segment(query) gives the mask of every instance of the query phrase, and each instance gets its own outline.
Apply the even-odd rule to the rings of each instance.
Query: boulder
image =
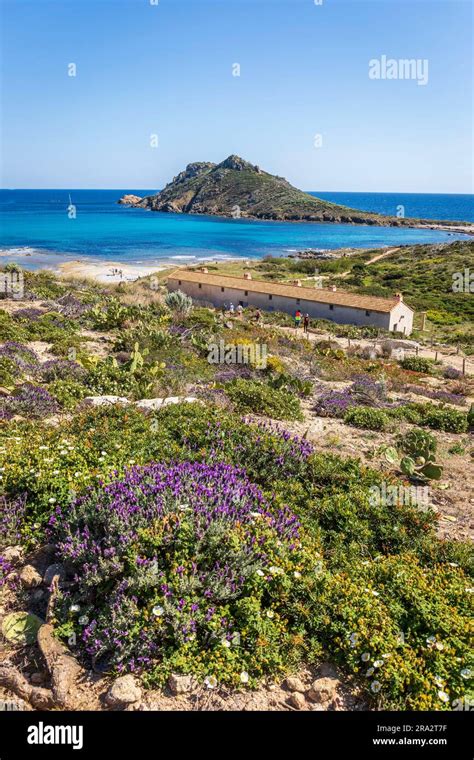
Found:
[[[142,691],[135,679],[132,675],[125,675],[116,679],[106,694],[105,699],[106,703],[111,707],[117,708],[124,707],[139,701],[142,695]]]
[[[83,403],[93,406],[104,406],[118,404],[126,405],[130,402],[127,398],[118,396],[110,395],[105,395],[101,396],[91,396],[84,398]]]
[[[307,705],[304,695],[301,693],[296,691],[292,693],[288,700],[288,704],[294,708],[298,710],[305,709]]]
[[[34,566],[27,564],[22,569],[19,575],[22,585],[26,588],[34,588],[42,584],[42,578]]]
[[[168,684],[169,688],[173,695],[178,695],[186,693],[191,691],[193,687],[193,680],[191,675],[185,675],[173,674],[169,677]]]
[[[120,198],[117,203],[122,205],[126,205],[133,206],[141,202],[142,198],[136,195],[132,194],[126,194]]]
[[[295,676],[290,676],[285,679],[283,686],[290,691],[303,693],[306,691],[306,687],[301,680],[301,679]]]
[[[2,555],[4,559],[13,565],[17,564],[22,559],[23,551],[22,546],[10,546],[2,550]]]
[[[169,405],[176,404],[180,403],[180,398],[178,397],[168,397],[163,400],[162,406],[164,407]]]
[[[43,577],[43,582],[48,586],[50,586],[54,578],[57,574],[59,577],[59,582],[63,581],[66,577],[66,571],[64,565],[59,563],[53,563],[47,567]]]
[[[307,697],[312,701],[324,704],[328,704],[334,700],[337,696],[337,689],[339,685],[339,681],[336,679],[328,677],[323,677],[315,680],[307,693]]]
[[[142,399],[134,403],[139,409],[150,410],[156,410],[160,408],[163,404],[163,398],[154,398],[152,399]]]

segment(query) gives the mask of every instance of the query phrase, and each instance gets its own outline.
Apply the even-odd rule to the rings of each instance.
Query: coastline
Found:
[[[167,269],[169,267],[162,265],[129,264],[113,261],[108,261],[100,262],[94,261],[86,262],[79,260],[61,263],[57,268],[57,274],[61,277],[71,279],[93,279],[100,283],[114,284],[133,281]]]

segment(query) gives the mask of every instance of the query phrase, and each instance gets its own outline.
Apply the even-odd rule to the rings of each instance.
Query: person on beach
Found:
[[[308,314],[305,314],[303,321],[303,323],[304,333],[308,333],[309,323],[310,323],[310,319]]]
[[[300,310],[297,310],[295,313],[295,318],[294,316],[295,324],[295,328],[297,329],[299,328],[301,323],[302,315]]]

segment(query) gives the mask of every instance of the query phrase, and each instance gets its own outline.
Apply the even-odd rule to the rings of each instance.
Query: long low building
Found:
[[[204,267],[201,271],[178,270],[168,277],[167,284],[169,291],[181,291],[190,296],[195,300],[219,307],[239,304],[244,307],[252,306],[267,311],[278,311],[294,314],[297,309],[313,318],[326,319],[342,324],[373,325],[391,331],[402,333],[407,336],[412,332],[414,311],[404,302],[401,293],[395,294],[393,298],[386,298],[356,294],[334,288],[330,289],[302,287],[301,281],[297,280],[294,284],[278,283],[252,279],[249,271],[241,278],[209,273]]]

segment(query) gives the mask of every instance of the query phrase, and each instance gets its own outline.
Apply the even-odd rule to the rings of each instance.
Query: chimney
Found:
[[[298,287],[302,287],[302,284],[300,279],[298,279],[294,281],[294,285]]]
[[[336,292],[337,290],[337,288],[334,284],[331,288],[332,293],[333,292]]]
[[[208,268],[206,267],[202,267],[201,270],[202,273],[206,273],[207,274],[208,272]]]
[[[398,292],[394,294],[398,302],[403,302],[403,297],[402,293]]]
[[[244,274],[244,279],[249,280],[253,279],[252,278],[251,273],[250,271],[245,271]]]

